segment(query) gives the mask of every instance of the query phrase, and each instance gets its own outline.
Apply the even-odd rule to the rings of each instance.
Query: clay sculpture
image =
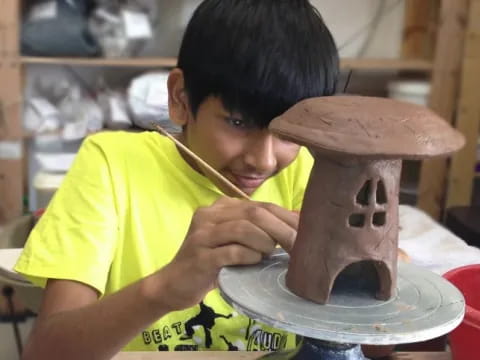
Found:
[[[397,271],[399,184],[403,159],[420,159],[452,154],[464,145],[464,137],[441,118],[425,107],[384,98],[353,96],[333,96],[307,99],[299,103],[270,123],[270,130],[278,136],[308,147],[316,159],[307,188],[301,213],[297,239],[291,255],[286,281],[287,287],[298,296],[322,304],[327,303],[334,283],[338,275],[351,264],[368,262],[373,265],[378,277],[377,299],[386,300],[395,295]]]

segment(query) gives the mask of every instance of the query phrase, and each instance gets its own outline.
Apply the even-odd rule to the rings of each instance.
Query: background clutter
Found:
[[[158,7],[156,0],[129,0],[125,1],[115,0],[47,0],[33,3],[26,15],[22,25],[22,50],[24,54],[32,56],[50,56],[54,57],[63,56],[79,56],[90,57],[94,56],[113,57],[122,57],[137,56],[144,46],[154,38],[153,30],[157,22]]]

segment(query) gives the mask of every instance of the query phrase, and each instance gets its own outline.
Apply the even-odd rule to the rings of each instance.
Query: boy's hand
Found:
[[[278,243],[286,252],[292,249],[297,233],[299,215],[275,205],[271,204],[227,198],[222,198],[212,206],[199,209],[194,215],[186,239],[173,261],[159,272],[163,282],[163,287],[167,294],[158,294],[164,299],[170,299],[166,305],[173,311],[182,309],[199,304],[208,291],[214,289],[219,272],[223,266],[238,265],[247,265],[259,263],[264,256],[270,255]]]

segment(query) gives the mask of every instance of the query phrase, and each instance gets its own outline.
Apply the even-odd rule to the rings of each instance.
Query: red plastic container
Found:
[[[456,286],[464,295],[466,302],[466,311],[464,319],[458,328],[451,332],[448,336],[454,360],[473,360],[480,359],[480,264],[461,267],[450,271],[443,276]]]

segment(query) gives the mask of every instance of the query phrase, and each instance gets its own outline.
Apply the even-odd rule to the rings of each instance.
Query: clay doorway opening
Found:
[[[354,262],[343,269],[336,278],[333,285],[331,294],[334,296],[341,296],[347,294],[355,294],[355,297],[367,299],[377,298],[377,294],[380,292],[381,286],[390,286],[390,284],[382,284],[381,280],[388,282],[390,281],[389,274],[384,263],[376,261],[367,261]]]

